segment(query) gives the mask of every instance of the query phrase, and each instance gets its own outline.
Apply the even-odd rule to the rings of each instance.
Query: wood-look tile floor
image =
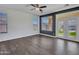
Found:
[[[26,37],[12,40],[1,42],[0,43],[0,54],[3,55],[78,55],[79,53],[79,43],[72,42],[64,40],[53,38],[48,37],[40,35],[35,35],[37,36]]]

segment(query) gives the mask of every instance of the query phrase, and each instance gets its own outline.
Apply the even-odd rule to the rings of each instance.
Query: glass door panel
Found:
[[[79,21],[78,23],[79,19],[79,11],[78,10],[76,11],[69,12],[57,14],[56,17],[56,36],[66,39],[73,40],[78,40],[78,35],[77,35],[79,31],[78,32],[79,28],[78,25]]]
[[[47,34],[54,35],[54,30],[53,32],[54,29],[52,28],[56,27],[52,24],[54,24],[54,19],[52,15],[48,16],[42,16],[41,19],[41,27],[40,25],[41,29],[40,28],[41,32],[42,33]]]
[[[52,16],[47,16],[49,17],[42,17],[42,18],[41,22],[42,21],[41,25],[42,25],[41,29],[45,31],[52,31]]]

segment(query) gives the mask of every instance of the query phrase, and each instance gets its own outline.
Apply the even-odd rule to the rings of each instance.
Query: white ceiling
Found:
[[[26,12],[37,15],[42,15],[51,13],[62,10],[75,7],[78,6],[79,6],[79,4],[70,4],[69,6],[65,6],[65,4],[40,4],[40,6],[45,5],[48,7],[43,9],[43,13],[39,12],[35,10],[30,10],[34,8],[35,7],[33,7],[29,4],[6,4],[8,5],[4,4],[0,4],[0,7],[5,8],[9,8],[22,11]]]

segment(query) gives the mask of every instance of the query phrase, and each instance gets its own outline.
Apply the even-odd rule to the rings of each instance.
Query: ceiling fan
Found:
[[[38,4],[29,4],[35,8],[31,9],[32,10],[40,11],[42,13],[43,12],[43,8],[46,8],[48,6],[41,6]]]
[[[67,7],[65,6],[70,6],[70,4],[66,4],[63,6]]]

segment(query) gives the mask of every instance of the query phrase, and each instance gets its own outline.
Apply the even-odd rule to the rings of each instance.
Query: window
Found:
[[[0,13],[0,33],[8,32],[7,31],[7,21],[6,20],[7,18],[5,13]]]

